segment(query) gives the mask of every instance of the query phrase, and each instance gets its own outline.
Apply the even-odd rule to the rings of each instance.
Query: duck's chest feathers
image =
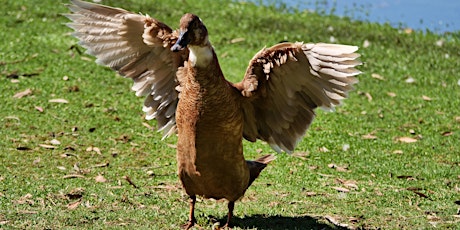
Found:
[[[190,46],[189,49],[190,50],[189,57],[189,62],[192,67],[201,67],[199,68],[207,67],[209,66],[214,57],[212,47],[210,46]]]

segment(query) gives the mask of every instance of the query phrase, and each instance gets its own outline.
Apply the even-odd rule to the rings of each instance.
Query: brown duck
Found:
[[[177,133],[178,137],[177,150],[178,174],[184,188],[190,199],[190,213],[188,222],[183,226],[187,229],[195,225],[194,208],[197,195],[209,198],[229,200],[227,226],[231,219],[235,201],[242,197],[246,190],[270,161],[274,159],[273,155],[264,156],[254,161],[246,161],[243,154],[242,138],[254,142],[258,139],[265,141],[277,152],[291,152],[305,133],[315,116],[314,109],[320,107],[332,109],[344,99],[357,81],[355,76],[361,73],[355,67],[360,64],[355,46],[327,44],[284,43],[260,50],[251,60],[242,81],[238,83],[231,83],[225,79],[213,48],[208,38],[207,29],[199,17],[188,13],[181,18],[179,29],[175,31],[163,23],[151,17],[132,13],[121,9],[75,0],[71,0],[69,7],[73,14],[65,15],[73,21],[67,25],[75,30],[74,34],[88,53],[97,57],[97,63],[111,67],[121,75],[133,79],[133,89],[137,96],[145,96],[143,109],[147,119],[156,119],[159,129],[164,132],[165,137]]]

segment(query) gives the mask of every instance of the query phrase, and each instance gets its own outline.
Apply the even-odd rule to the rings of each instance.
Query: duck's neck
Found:
[[[190,53],[189,54],[189,60],[192,67],[199,68],[203,68],[208,67],[211,63],[214,57],[214,52],[212,47],[210,44],[203,46],[189,46]]]

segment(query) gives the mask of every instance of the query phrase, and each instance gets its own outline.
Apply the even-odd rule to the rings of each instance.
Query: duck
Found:
[[[239,200],[265,167],[276,158],[274,154],[265,155],[254,160],[246,160],[243,153],[243,139],[253,142],[260,140],[268,143],[275,152],[292,153],[298,143],[303,137],[315,117],[315,108],[330,110],[341,104],[358,81],[357,77],[361,72],[356,68],[361,64],[357,46],[323,43],[284,42],[260,50],[250,61],[242,81],[233,83],[226,80],[222,71],[215,51],[209,39],[208,29],[197,15],[187,13],[182,16],[178,29],[174,30],[164,23],[147,15],[136,14],[123,9],[77,0],[72,0],[67,5],[71,12],[64,15],[71,20],[67,25],[74,30],[73,35],[86,50],[88,54],[95,56],[97,63],[111,68],[120,75],[133,80],[132,89],[138,97],[145,97],[142,109],[147,120],[157,120],[158,131],[163,132],[163,138],[177,134],[177,174],[189,199],[189,217],[183,228],[190,229],[196,224],[195,207],[197,196],[216,199],[226,199],[228,203],[227,221],[223,227],[230,227],[235,203]]]

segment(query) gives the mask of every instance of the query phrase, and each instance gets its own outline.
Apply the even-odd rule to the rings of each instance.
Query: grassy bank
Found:
[[[183,12],[192,12],[200,16],[206,24],[226,77],[235,82],[241,80],[248,62],[259,49],[282,41],[333,42],[360,46],[364,65],[360,68],[364,73],[348,101],[333,113],[318,111],[318,117],[292,157],[282,153],[263,173],[235,208],[235,229],[318,229],[343,227],[373,229],[391,229],[454,228],[460,224],[456,201],[460,200],[460,44],[459,33],[441,35],[394,29],[389,26],[350,21],[346,19],[304,12],[288,13],[269,7],[259,7],[249,3],[214,1],[173,1],[121,0],[102,3],[150,15],[176,28]],[[151,130],[155,123],[143,120],[142,98],[136,98],[130,90],[131,81],[118,76],[109,69],[96,65],[92,57],[85,55],[64,24],[68,20],[60,15],[68,12],[62,1],[17,0],[1,4],[0,28],[2,40],[0,49],[0,228],[74,229],[105,228],[176,229],[187,220],[188,208],[187,199],[175,174],[175,137],[161,142],[161,134]],[[225,219],[226,203],[200,199],[197,206],[198,224],[208,230],[215,220]],[[266,143],[244,143],[247,158],[273,152]]]

